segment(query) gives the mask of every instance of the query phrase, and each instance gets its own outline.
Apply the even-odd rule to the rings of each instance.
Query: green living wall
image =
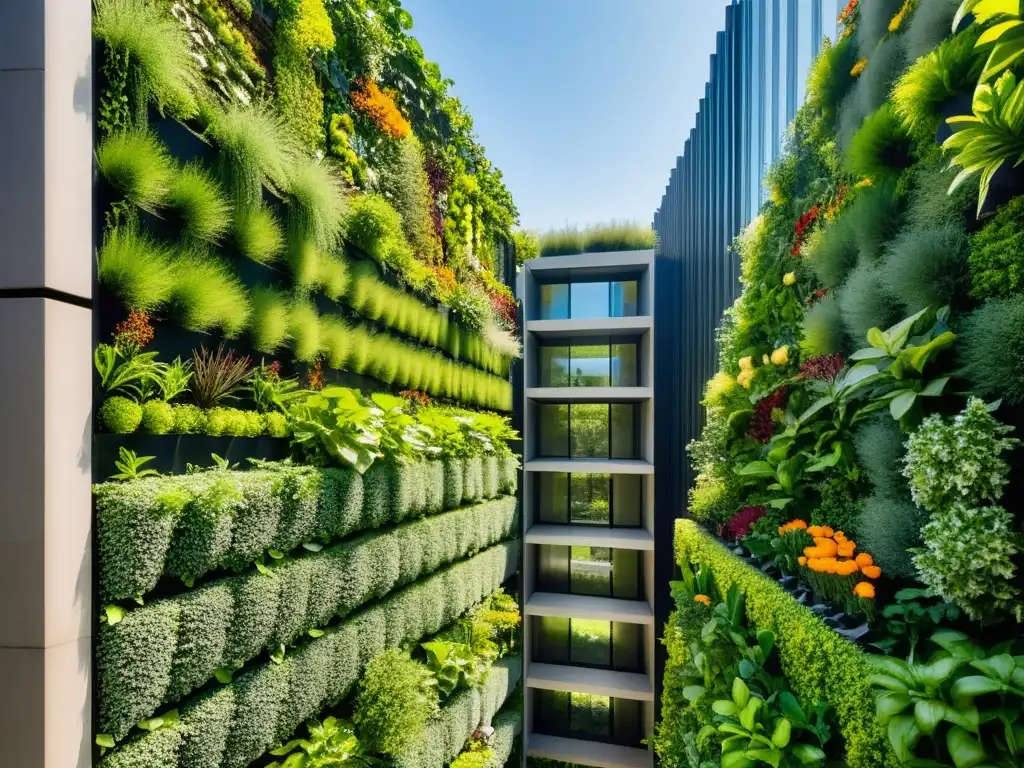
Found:
[[[706,426],[689,449],[698,476],[689,498],[689,517],[676,528],[676,555],[683,577],[672,585],[676,606],[664,633],[669,659],[656,747],[664,766],[714,766],[1018,766],[1024,762],[1024,681],[1022,535],[1019,440],[1014,435],[1024,421],[1024,295],[1020,279],[1024,178],[1016,167],[1024,144],[1024,85],[1019,85],[1022,22],[1018,3],[993,0],[853,0],[842,11],[837,42],[826,44],[809,74],[806,103],[791,126],[784,155],[767,176],[771,200],[736,242],[744,290],[718,329],[719,369],[705,390]]]
[[[96,167],[97,312],[94,463],[98,618],[95,648],[96,762],[105,768],[212,768],[383,764],[440,768],[460,759],[473,766],[503,766],[521,728],[519,615],[516,598],[505,591],[518,569],[517,434],[510,426],[512,362],[520,353],[508,268],[518,211],[474,134],[472,120],[410,33],[411,17],[395,0],[321,1],[99,0],[93,17],[98,56]]]

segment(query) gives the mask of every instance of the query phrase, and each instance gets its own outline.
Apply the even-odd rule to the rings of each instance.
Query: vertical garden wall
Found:
[[[787,153],[768,175],[771,200],[734,246],[742,262],[742,296],[725,314],[718,333],[719,369],[704,390],[705,428],[689,452],[697,474],[685,520],[677,523],[676,554],[683,578],[672,584],[676,607],[663,636],[669,655],[657,748],[663,766],[711,766],[1018,766],[1024,762],[1024,609],[1019,435],[1024,401],[1024,296],[1021,285],[1024,184],[1018,168],[1024,134],[1024,85],[1018,85],[1022,47],[1019,4],[985,0],[851,0],[839,19],[841,32],[811,68],[807,101],[789,131]]]
[[[94,648],[96,761],[105,768],[238,768],[255,765],[363,765],[375,759],[410,768],[505,764],[520,729],[518,607],[513,593],[518,566],[517,435],[509,426],[511,365],[520,354],[509,264],[516,206],[472,132],[472,120],[409,32],[412,18],[393,0],[249,2],[245,0],[98,0],[92,17],[97,55],[95,166],[96,303],[94,401],[95,593],[100,607]]]

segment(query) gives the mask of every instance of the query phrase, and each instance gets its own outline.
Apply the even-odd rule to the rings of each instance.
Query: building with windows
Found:
[[[517,284],[524,315],[524,366],[523,583],[525,659],[525,754],[579,764],[627,768],[652,765],[652,754],[641,744],[653,731],[656,687],[655,670],[653,308],[653,250],[533,259],[525,264]]]

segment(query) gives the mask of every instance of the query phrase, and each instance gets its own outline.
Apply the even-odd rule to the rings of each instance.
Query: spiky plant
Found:
[[[225,350],[223,343],[214,351],[208,350],[203,346],[193,352],[193,368],[192,393],[198,405],[204,408],[213,408],[226,399],[237,399],[237,393],[245,386],[253,371],[253,366],[249,356],[236,356],[234,352]]]
[[[541,235],[540,240],[540,257],[552,256],[578,254],[583,252],[584,236],[577,226],[567,226],[563,229],[548,232]]]
[[[846,164],[850,173],[858,178],[871,178],[874,182],[896,175],[910,163],[909,138],[903,124],[897,116],[891,103],[887,103],[867,117],[850,142],[846,152]]]
[[[607,223],[590,226],[584,232],[583,252],[594,253],[617,251],[642,250],[653,249],[655,240],[654,233],[649,225],[643,225],[637,222],[611,220]]]
[[[175,284],[175,272],[173,268],[170,249],[137,232],[134,227],[125,226],[111,229],[107,233],[99,253],[97,270],[99,283],[118,296],[119,300],[129,309],[148,312],[158,308],[168,299]]]
[[[181,235],[184,243],[189,246],[217,243],[231,225],[231,207],[226,200],[218,183],[200,163],[188,163],[171,182],[166,198],[166,206],[175,212],[181,223]]]
[[[297,299],[292,305],[289,315],[289,335],[291,339],[293,351],[297,360],[305,362],[311,362],[316,359],[321,350],[320,329],[320,320],[315,308],[307,299]]]
[[[174,163],[165,148],[153,134],[147,131],[115,132],[105,139],[96,152],[97,170],[124,199],[144,210],[152,212],[165,201],[175,170]]]
[[[320,334],[322,347],[329,367],[337,369],[345,369],[349,355],[351,343],[351,330],[339,317],[324,317],[321,322]]]
[[[191,253],[177,259],[175,266],[175,281],[171,296],[171,302],[176,315],[183,327],[191,331],[204,332],[217,328],[221,329],[227,338],[233,338],[244,330],[251,316],[252,311],[246,290],[230,267],[220,259],[204,254]]]
[[[319,251],[331,252],[337,245],[344,227],[346,200],[337,172],[326,163],[306,160],[297,165],[292,171],[289,183],[290,201],[288,208],[288,232],[291,243],[311,242]]]
[[[198,113],[198,95],[204,90],[197,60],[191,54],[187,29],[172,16],[168,6],[156,0],[94,0],[93,34],[110,49],[127,58],[130,73],[129,82],[130,97],[137,124],[144,124],[146,104],[154,100],[158,107],[181,119],[189,119]]]
[[[257,286],[251,291],[252,319],[248,329],[253,349],[270,354],[275,352],[284,345],[288,337],[290,321],[290,309],[288,299],[280,292],[265,286]]]
[[[234,222],[234,235],[235,243],[241,253],[252,261],[261,264],[270,264],[276,261],[284,250],[285,240],[281,226],[267,206],[261,205],[254,208],[236,210]]]
[[[351,200],[346,221],[346,239],[369,255],[377,262],[386,264],[393,259],[392,253],[395,241],[404,239],[401,220],[399,215],[386,199],[375,194],[357,196]]]

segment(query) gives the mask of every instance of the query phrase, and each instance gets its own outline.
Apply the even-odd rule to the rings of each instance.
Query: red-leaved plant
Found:
[[[760,399],[754,408],[754,413],[749,427],[748,435],[760,443],[767,443],[776,432],[776,423],[773,412],[777,409],[784,409],[788,401],[788,391],[785,386],[780,388]]]
[[[249,357],[236,357],[234,352],[226,351],[222,343],[215,352],[208,350],[204,346],[193,352],[193,365],[192,392],[198,405],[204,408],[212,408],[224,399],[236,399],[235,393],[241,390],[252,374],[254,369]]]
[[[750,532],[754,523],[766,514],[767,510],[764,506],[750,506],[740,509],[725,525],[721,534],[736,543]]]

